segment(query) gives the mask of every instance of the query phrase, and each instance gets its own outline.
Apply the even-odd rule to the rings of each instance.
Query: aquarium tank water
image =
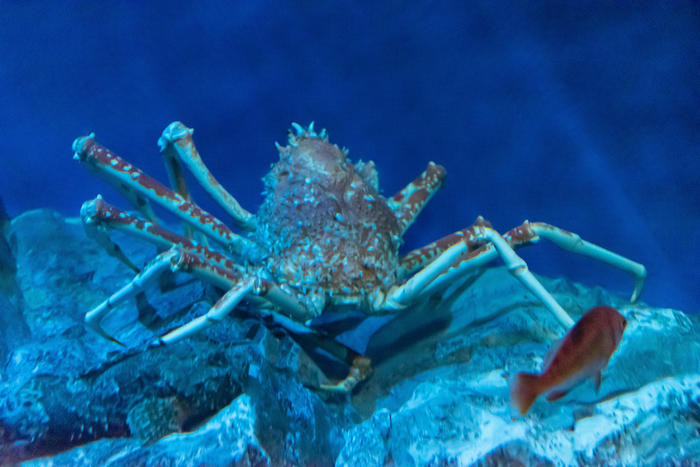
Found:
[[[696,2],[475,2],[169,1],[3,2],[0,14],[0,465],[640,465],[694,465],[700,462],[700,233],[700,5]]]

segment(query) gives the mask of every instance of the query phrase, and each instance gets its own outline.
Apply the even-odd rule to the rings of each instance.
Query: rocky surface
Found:
[[[375,363],[374,374],[349,397],[330,396],[314,389],[336,370],[311,357],[283,330],[266,326],[243,308],[224,324],[186,341],[165,347],[151,347],[152,337],[205,311],[220,292],[184,276],[167,280],[141,298],[119,307],[105,320],[105,327],[128,347],[108,342],[83,327],[82,314],[130,279],[132,272],[85,237],[80,226],[50,211],[31,211],[14,219],[6,234],[15,264],[15,288],[0,295],[2,317],[0,395],[0,464],[46,465],[464,465],[512,462],[565,465],[700,462],[700,336],[697,319],[677,311],[630,304],[600,288],[589,288],[561,279],[542,281],[575,319],[595,304],[617,306],[629,321],[620,347],[611,360],[598,393],[586,383],[558,402],[537,401],[526,416],[515,417],[508,403],[508,380],[516,371],[537,371],[550,344],[563,334],[556,322],[502,267],[468,279],[396,318],[374,318],[339,336],[339,340],[370,355]],[[118,235],[114,237],[134,262],[141,265],[156,253],[155,248]]]

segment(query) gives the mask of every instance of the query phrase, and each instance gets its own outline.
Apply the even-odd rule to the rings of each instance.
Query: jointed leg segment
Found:
[[[100,327],[99,322],[106,314],[119,304],[143,291],[161,275],[167,271],[191,273],[217,286],[228,289],[227,293],[212,307],[208,313],[176,329],[158,340],[162,343],[170,343],[199,332],[217,322],[233,310],[242,299],[248,297],[258,297],[280,309],[289,316],[271,309],[259,310],[261,316],[270,317],[273,321],[290,330],[299,333],[309,332],[303,325],[298,324],[299,320],[309,319],[304,306],[294,298],[269,281],[250,275],[236,269],[228,269],[208,261],[191,250],[181,245],[176,245],[160,254],[127,284],[114,294],[86,314],[85,321],[95,331],[111,340],[118,342]]]
[[[549,293],[529,271],[525,262],[515,253],[514,248],[538,242],[540,236],[551,240],[560,247],[601,260],[627,271],[635,276],[635,288],[631,301],[638,299],[646,274],[644,266],[584,240],[577,235],[544,223],[532,223],[526,222],[502,236],[492,229],[489,223],[479,217],[474,225],[450,235],[406,255],[401,262],[402,272],[407,275],[419,268],[423,267],[401,286],[394,288],[386,298],[386,307],[399,307],[408,303],[421,295],[428,294],[471,271],[476,270],[500,256],[512,274],[545,305],[566,328],[573,326],[573,321]]]
[[[166,164],[173,168],[169,170],[174,174],[170,177],[178,180],[178,186],[184,185],[179,164],[175,161],[180,160],[191,172],[202,186],[232,217],[237,226],[249,231],[255,230],[256,216],[242,208],[238,202],[214,177],[203,162],[193,142],[192,136],[193,130],[178,122],[172,122],[163,132],[158,142],[161,151],[166,159]]]
[[[218,323],[229,314],[247,294],[253,290],[255,280],[251,277],[247,277],[229,289],[211,308],[206,314],[198,317],[193,320],[161,337],[159,341],[166,344],[171,343],[201,331],[213,325]]]
[[[537,236],[548,239],[561,248],[602,261],[625,271],[634,276],[635,280],[635,287],[630,302],[635,303],[640,296],[646,277],[646,268],[641,264],[624,257],[618,254],[584,240],[577,234],[563,230],[548,224],[538,222],[527,224],[531,231]]]
[[[119,210],[99,198],[85,203],[82,210],[82,218],[87,231],[116,256],[138,272],[138,268],[125,257],[117,245],[112,242],[107,232],[112,229],[126,231],[168,250],[160,254],[119,291],[86,314],[86,323],[103,336],[113,340],[98,325],[103,316],[118,304],[142,291],[168,269],[190,273],[223,289],[231,289],[224,301],[214,306],[206,322],[211,324],[212,320],[220,319],[222,309],[232,309],[236,306],[231,297],[237,296],[234,290],[243,290],[241,297],[248,295],[278,307],[290,316],[273,311],[260,311],[263,315],[268,316],[281,325],[298,333],[306,332],[306,328],[296,323],[306,321],[309,317],[307,310],[296,298],[283,291],[275,284],[265,279],[255,279],[243,268],[222,254],[203,245],[198,245],[186,237],[174,233],[150,222]],[[190,335],[206,327],[196,323],[205,322],[201,320],[169,333],[168,342]],[[247,288],[248,281],[253,281],[253,290]]]
[[[148,199],[158,204],[214,240],[224,245],[235,253],[242,255],[259,253],[254,243],[248,239],[234,233],[219,220],[179,194],[163,185],[95,141],[94,134],[86,137],[78,138],[73,145],[75,153],[74,157],[84,162],[92,169],[116,186],[121,188],[128,187],[128,193],[132,193],[136,200],[141,199]]]
[[[430,162],[424,172],[416,179],[410,183],[398,193],[387,200],[389,206],[394,213],[399,223],[400,229],[401,235],[410,227],[424,207],[432,197],[439,189],[444,181],[446,175],[446,171],[443,167],[432,162]]]
[[[145,290],[149,284],[155,280],[167,270],[171,267],[171,263],[178,253],[177,248],[173,247],[157,256],[140,272],[128,283],[119,290],[90,311],[85,316],[85,321],[88,326],[99,334],[117,343],[121,343],[106,333],[100,326],[100,320],[110,311],[119,304]]]

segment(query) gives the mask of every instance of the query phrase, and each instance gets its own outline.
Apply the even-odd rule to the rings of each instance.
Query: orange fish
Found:
[[[554,345],[545,358],[544,370],[541,374],[521,373],[517,374],[511,387],[511,404],[520,411],[521,415],[525,414],[539,395],[546,392],[547,401],[554,401],[566,395],[569,391],[589,378],[594,378],[597,392],[601,382],[601,372],[618,346],[627,323],[626,319],[614,308],[607,306],[597,306],[585,313],[581,318],[559,343]]]

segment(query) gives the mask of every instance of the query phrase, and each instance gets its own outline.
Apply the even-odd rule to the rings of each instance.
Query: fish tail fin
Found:
[[[528,410],[542,391],[540,381],[540,375],[529,373],[518,373],[512,381],[511,385],[510,396],[511,405],[519,411],[520,415],[524,415]]]

